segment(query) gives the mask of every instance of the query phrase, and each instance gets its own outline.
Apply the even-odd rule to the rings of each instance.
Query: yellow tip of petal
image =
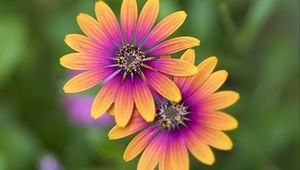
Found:
[[[133,159],[128,158],[127,155],[124,154],[123,156],[123,160],[126,162],[128,162]]]
[[[65,85],[63,88],[64,93],[75,93],[73,92],[72,91],[69,87]]]
[[[100,117],[102,117],[100,116],[104,114],[100,114],[92,110],[91,115],[91,117],[95,120],[99,118]]]
[[[155,117],[155,115],[153,116],[150,117],[150,116],[143,117],[146,122],[153,122],[153,121]]]
[[[113,135],[114,131],[117,127],[116,126],[114,127],[109,131],[108,135],[108,139],[111,140],[117,139],[116,136]]]
[[[198,70],[199,69],[195,66],[194,65],[191,69],[192,75],[197,74]]]
[[[204,63],[209,63],[215,66],[216,65],[217,65],[218,60],[216,56],[212,56],[208,58],[203,61],[198,65],[198,70],[202,65]]]
[[[206,162],[202,162],[205,163],[207,165],[213,165],[215,163],[215,159],[216,158],[212,159]]]
[[[231,130],[237,129],[239,125],[238,121],[235,119],[234,118],[235,122],[235,123]]]
[[[236,101],[240,99],[240,94],[238,92],[232,91],[231,92],[233,93],[236,100]]]
[[[177,95],[173,98],[172,102],[173,101],[176,102],[180,102],[182,98],[181,94]]]

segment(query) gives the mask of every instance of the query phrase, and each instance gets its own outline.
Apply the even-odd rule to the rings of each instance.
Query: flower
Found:
[[[73,94],[75,95],[69,95],[64,97],[64,101],[67,109],[69,120],[75,125],[79,125],[79,126],[83,125],[88,126],[104,126],[109,125],[113,123],[113,117],[110,115],[106,113],[98,119],[96,120],[92,119],[87,113],[89,113],[93,102],[93,97],[89,96],[79,95]]]
[[[174,102],[158,96],[159,100],[156,111],[156,120],[152,123],[145,122],[140,116],[137,110],[134,111],[134,115],[127,127],[121,128],[116,126],[110,131],[108,135],[110,139],[117,139],[122,138],[137,132],[139,133],[128,145],[124,153],[123,160],[128,161],[133,159],[144,150],[138,164],[138,170],[150,169],[154,169],[158,163],[160,170],[173,169],[187,170],[189,167],[188,150],[200,161],[209,165],[213,164],[215,160],[211,147],[223,150],[230,150],[233,146],[232,140],[222,131],[231,130],[237,128],[238,124],[235,118],[218,110],[220,110],[233,104],[238,100],[239,96],[238,92],[228,91],[222,91],[216,92],[222,85],[227,77],[227,72],[223,70],[212,73],[217,63],[216,57],[210,57],[198,65],[198,72],[195,76],[185,77],[174,77],[174,80],[179,87],[182,93],[182,100],[179,102]],[[194,64],[194,51],[189,50],[180,58]]]
[[[86,14],[81,14],[76,18],[81,29],[87,36],[72,34],[67,35],[65,39],[66,44],[79,53],[66,54],[60,60],[61,65],[70,69],[84,71],[65,83],[64,90],[67,93],[77,93],[91,88],[101,83],[104,85],[95,98],[91,111],[92,117],[96,119],[102,116],[115,102],[115,119],[118,126],[122,127],[126,126],[130,119],[135,105],[145,120],[149,122],[153,121],[155,116],[155,108],[153,96],[149,88],[149,83],[159,94],[172,101],[177,101],[181,100],[181,94],[177,86],[169,79],[167,75],[188,76],[196,74],[197,68],[189,62],[168,58],[160,58],[159,56],[167,55],[199,45],[200,41],[195,38],[183,36],[163,41],[179,28],[187,17],[186,13],[182,11],[176,12],[168,16],[161,21],[151,30],[157,17],[159,9],[159,0],[148,0],[144,6],[139,16],[136,0],[123,0],[120,14],[121,28],[111,8],[103,1],[97,2],[95,6],[96,16],[98,21]]]

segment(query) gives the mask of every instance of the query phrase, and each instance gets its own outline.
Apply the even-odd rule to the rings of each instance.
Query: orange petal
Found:
[[[138,110],[142,116],[147,122],[151,122],[154,120],[155,116],[155,107],[154,100],[152,94],[150,90],[144,81],[138,77],[133,81],[135,81],[134,92],[134,98],[136,106]]]
[[[148,0],[145,4],[140,14],[138,21],[136,32],[136,37],[135,44],[138,45],[144,39],[146,35],[150,30],[155,22],[156,19],[159,11],[159,0]]]
[[[111,62],[107,59],[88,54],[78,53],[73,53],[65,55],[64,56],[60,58],[60,64],[65,67],[70,69],[77,70],[87,70],[94,69],[101,66],[109,65]]]
[[[149,56],[157,56],[161,55],[172,54],[195,46],[199,46],[200,45],[200,41],[197,39],[192,37],[182,36],[184,37],[179,37],[168,40],[164,42],[163,42],[150,50],[147,54]]]
[[[182,89],[182,93],[185,94],[187,95],[185,96],[189,96],[197,90],[208,77],[211,73],[215,67],[217,63],[217,58],[215,57],[211,57],[201,62],[198,66],[198,72],[195,76],[187,78],[184,85]]]
[[[88,15],[83,13],[81,13],[81,14],[77,16],[77,21],[80,27],[85,34],[90,38],[103,46],[112,50],[115,50],[115,46],[111,40],[107,35],[104,30],[95,19]]]
[[[159,133],[156,138],[154,138],[150,144],[147,147],[143,153],[138,163],[138,165],[137,170],[153,170],[156,166],[158,162],[159,158],[164,146],[161,144],[164,142],[165,138],[163,134],[164,133]]]
[[[170,169],[172,166],[171,162],[171,158],[172,156],[170,152],[169,145],[166,145],[163,152],[160,157],[159,164],[159,170],[170,170]]]
[[[209,96],[204,100],[202,104],[205,110],[217,110],[225,108],[230,106],[236,102],[239,98],[239,93],[232,91],[222,91],[213,94]]]
[[[192,64],[196,63],[195,62],[195,50],[191,49],[187,49],[189,50],[186,50],[180,58],[182,60],[184,60]]]
[[[213,93],[221,87],[225,81],[228,75],[228,74],[226,71],[222,70],[221,71],[213,72],[215,73],[211,74],[205,82],[191,95],[191,98],[194,98],[200,100],[209,95]]]
[[[179,138],[180,139],[176,139],[171,142],[170,150],[171,162],[172,168],[175,170],[189,170],[189,161],[188,154],[187,150],[183,141]]]
[[[182,55],[180,59],[188,62],[192,64],[196,63],[195,62],[195,51],[193,49],[189,49],[185,51],[183,55]],[[179,77],[175,76],[174,78],[174,82],[177,84],[180,89],[182,88],[185,83],[185,81],[186,81],[188,77],[184,76],[185,77]],[[191,77],[190,75],[189,77]]]
[[[138,11],[137,4],[136,0],[123,0],[121,8],[120,16],[121,20],[122,27],[125,39],[127,43],[131,44],[134,33],[135,27],[136,27]]]
[[[134,98],[132,90],[132,83],[130,79],[131,78],[127,78],[123,83],[120,88],[116,98],[115,105],[115,118],[117,126],[121,127],[125,127],[128,123],[131,117],[133,109],[134,103]]]
[[[171,101],[179,102],[181,99],[181,95],[180,91],[173,81],[168,78],[164,75],[155,71],[145,70],[144,73],[146,78],[149,82],[150,85],[161,95],[167,99]]]
[[[215,162],[215,158],[213,153],[210,147],[205,143],[199,139],[199,137],[192,132],[190,133],[186,133],[185,140],[187,146],[190,151],[197,159],[205,164],[210,165],[211,165]]]
[[[197,131],[198,133],[199,138],[209,145],[215,148],[222,150],[231,150],[233,146],[233,144],[231,140],[224,132],[217,130],[212,129],[202,126],[200,127],[199,127]]]
[[[197,67],[190,63],[186,61],[178,59],[170,58],[171,59],[167,59],[159,58],[161,59],[157,59],[149,61],[148,64],[149,65],[154,68],[166,74],[176,76],[188,76],[196,74],[198,70]]]
[[[66,44],[73,49],[80,52],[88,51],[92,51],[97,50],[96,45],[95,43],[94,43],[85,36],[77,34],[69,34],[65,36],[65,40],[64,38]]]
[[[227,78],[228,74],[227,71],[223,70],[215,72],[208,77],[208,78],[198,90],[202,92],[202,96],[203,96],[214,93],[217,90],[221,87]]]
[[[237,128],[238,126],[238,122],[235,118],[228,114],[221,112],[211,112],[213,113],[209,113],[201,114],[201,119],[198,120],[201,120],[201,124],[207,127],[218,130],[232,130]]]
[[[166,38],[176,31],[183,23],[185,21],[187,14],[183,11],[180,11],[173,13],[168,16],[161,21],[156,26],[150,33],[146,39],[144,43],[143,48],[145,49],[154,45],[158,43]]]
[[[93,118],[96,119],[103,115],[110,107],[114,101],[116,95],[118,91],[119,85],[120,87],[120,82],[121,78],[118,76],[115,77],[105,84],[95,98],[95,99],[92,106],[91,113]]]
[[[130,135],[146,127],[148,124],[139,114],[135,109],[132,118],[127,126],[123,128],[116,126],[111,129],[108,135],[109,139],[111,140],[115,139],[119,139]]]
[[[111,72],[106,70],[100,69],[96,69],[98,70],[92,70],[81,73],[74,77],[70,80],[64,85],[64,92],[67,93],[75,93],[83,91],[93,87],[101,83]]]
[[[159,129],[161,127],[157,126],[153,126],[155,127],[148,128],[146,129],[142,132],[137,135],[128,145],[124,153],[123,158],[125,161],[129,161],[135,158],[138,154],[144,150],[144,149],[150,142]]]
[[[121,32],[117,19],[114,14],[110,7],[103,1],[101,0],[96,3],[95,9],[97,18],[100,24],[105,30],[107,34],[111,37],[113,41],[119,45],[121,48],[123,45],[121,33]]]

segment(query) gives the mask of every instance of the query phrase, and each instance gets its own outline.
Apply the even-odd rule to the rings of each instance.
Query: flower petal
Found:
[[[198,126],[197,130],[194,130],[198,132],[198,135],[199,139],[203,141],[209,145],[215,148],[222,150],[231,150],[233,146],[233,144],[231,140],[225,133],[221,131],[208,128],[204,126]]]
[[[217,63],[217,58],[215,57],[211,57],[201,62],[198,66],[198,72],[195,76],[189,77],[187,79],[182,89],[182,93],[184,97],[187,97],[194,93],[202,84],[208,77],[211,73],[215,67]]]
[[[132,90],[132,83],[130,79],[131,78],[126,78],[120,88],[116,98],[115,105],[115,118],[117,126],[121,127],[125,127],[128,123],[131,117],[133,109],[134,103],[134,98]]]
[[[211,165],[215,162],[215,158],[213,153],[210,147],[199,138],[195,133],[196,132],[191,131],[191,129],[188,129],[190,132],[185,133],[185,137],[184,138],[187,146],[191,153],[200,161],[204,163],[204,164]]]
[[[101,83],[106,77],[112,73],[112,71],[111,70],[106,68],[107,69],[100,69],[92,70],[81,73],[74,77],[65,84],[63,89],[65,93],[75,93],[83,91],[93,87]]]
[[[171,101],[179,102],[181,99],[181,95],[180,91],[173,81],[168,78],[164,75],[155,71],[147,70],[145,70],[144,73],[146,78],[149,82],[150,85],[160,94],[167,99]]]
[[[220,71],[214,72],[214,73],[210,75],[206,81],[192,94],[189,98],[195,102],[201,100],[207,96],[212,94],[213,93],[221,87],[225,81],[228,75],[228,74],[226,71],[222,70]]]
[[[147,147],[143,153],[138,163],[138,165],[137,170],[151,170],[155,168],[158,162],[159,158],[160,155],[163,150],[164,145],[161,144],[165,141],[165,137],[164,133],[159,133],[152,141]]]
[[[187,149],[186,150],[185,144],[181,137],[177,137],[177,140],[174,136],[170,146],[170,151],[171,161],[172,169],[177,170],[188,170],[189,168],[189,161]]]
[[[172,141],[170,140],[166,142],[166,146],[164,148],[162,153],[160,157],[159,164],[159,170],[170,170],[170,169],[172,166],[171,162],[171,158],[172,156],[170,152],[172,150],[168,149],[170,148],[170,144]]]
[[[180,51],[186,49],[196,46],[198,46],[200,45],[200,41],[197,39],[192,37],[182,36],[184,37],[179,37],[168,40],[158,45],[150,50],[146,55],[149,56],[157,56],[161,55],[172,54]]]
[[[107,113],[111,115],[111,116],[115,116],[115,112],[114,108],[115,110],[115,106],[113,103],[111,106],[107,111]]]
[[[156,19],[159,11],[159,0],[148,0],[145,4],[140,14],[138,21],[136,32],[136,37],[135,44],[138,45],[144,39],[146,35],[150,30],[155,22]]]
[[[114,14],[112,10],[105,2],[101,0],[96,3],[95,8],[97,18],[101,26],[103,26],[103,27],[108,35],[112,38],[115,43],[121,47],[123,46],[121,32],[117,19]]]
[[[137,79],[134,79],[135,84],[134,85],[134,96],[135,104],[138,110],[142,116],[147,122],[151,122],[154,120],[155,116],[155,106],[153,97],[151,92],[146,83],[139,77],[135,78]]]
[[[146,127],[150,123],[148,123],[141,117],[137,111],[138,110],[134,110],[133,113],[132,120],[131,118],[130,122],[127,126],[123,128],[116,126],[111,129],[108,135],[109,139],[111,140],[115,139],[119,139],[130,135]]]
[[[117,93],[119,89],[121,78],[120,76],[115,76],[115,77],[106,83],[99,92],[95,98],[95,99],[92,106],[91,113],[93,118],[96,119],[103,115],[106,111],[107,112],[110,107],[114,101]]]
[[[136,26],[138,13],[137,3],[136,0],[123,0],[120,13],[121,23],[125,39],[128,44],[131,44],[133,38],[134,32]]]
[[[225,108],[230,106],[236,102],[239,98],[239,93],[232,91],[222,91],[213,94],[207,97],[201,104],[204,110],[217,110]]]
[[[80,27],[85,34],[91,39],[100,44],[102,45],[100,46],[105,46],[106,50],[107,48],[111,51],[113,51],[117,48],[116,47],[109,37],[107,35],[104,30],[95,19],[88,15],[83,13],[81,13],[81,14],[77,16],[77,21]]]
[[[205,113],[200,115],[201,117],[199,120],[202,125],[208,127],[212,129],[221,130],[232,130],[237,128],[238,126],[238,122],[235,118],[228,114],[221,112],[216,111],[216,112],[209,113]]]
[[[185,51],[183,55],[182,55],[180,59],[188,62],[192,64],[196,63],[195,62],[195,51],[193,49],[189,49]],[[188,77],[184,76],[185,77],[179,77],[175,76],[174,78],[174,82],[177,84],[180,89],[182,89],[183,86]],[[191,77],[190,75],[189,77]],[[198,69],[197,70],[198,72]]]
[[[133,159],[141,152],[145,149],[145,148],[150,142],[158,131],[160,127],[158,126],[155,126],[148,128],[141,132],[135,137],[134,138],[128,145],[124,153],[123,158],[125,161],[129,161]]]
[[[111,56],[111,52],[103,48],[102,48],[94,42],[88,38],[88,37],[77,34],[67,34],[65,38],[65,43],[70,47],[76,51],[83,53],[95,54],[99,56],[99,57],[104,56]]]
[[[98,68],[102,66],[106,66],[111,64],[111,60],[103,58],[98,57],[94,55],[89,54],[77,53],[72,53],[70,54],[64,55],[64,56],[60,58],[60,64],[65,67],[70,69],[77,70],[88,70]]]
[[[155,26],[155,27],[150,33],[146,39],[143,46],[143,49],[146,49],[150,47],[155,45],[169,36],[173,33],[182,25],[186,18],[187,14],[183,11],[179,11],[174,13],[173,13],[166,17],[160,22]]]
[[[147,64],[163,73],[170,75],[177,76],[188,76],[196,74],[198,70],[197,67],[190,63],[186,61],[178,59],[173,59],[175,58],[167,59],[161,58],[159,59],[155,59],[148,62]]]

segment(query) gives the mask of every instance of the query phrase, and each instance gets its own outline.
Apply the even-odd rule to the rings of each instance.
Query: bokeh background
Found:
[[[59,65],[59,58],[67,53],[72,52],[64,43],[64,36],[69,33],[81,33],[76,22],[76,16],[81,12],[88,13],[94,16],[94,0],[0,0],[0,170],[30,170],[34,169],[47,170],[126,170],[135,169],[138,159],[125,164],[122,159],[122,153],[131,137],[124,140],[111,141],[107,140],[107,132],[114,124],[109,116],[93,122],[89,117],[89,108],[92,100],[99,87],[77,95],[64,95],[62,89],[70,74]],[[161,0],[159,19],[177,10],[184,10],[188,13],[188,17],[184,25],[174,35],[188,35],[198,37],[201,41],[201,46],[196,48],[198,63],[209,56],[216,55],[219,59],[218,69],[226,69],[231,74],[223,89],[230,89],[239,91],[241,95],[240,101],[231,108],[226,110],[237,118],[240,124],[238,129],[228,133],[235,143],[234,150],[227,152],[215,150],[216,162],[213,166],[206,166],[197,161],[191,156],[191,169],[246,170],[299,170],[299,0],[183,0]],[[121,1],[117,0],[107,1],[118,15]],[[146,0],[138,0],[140,8]]]

